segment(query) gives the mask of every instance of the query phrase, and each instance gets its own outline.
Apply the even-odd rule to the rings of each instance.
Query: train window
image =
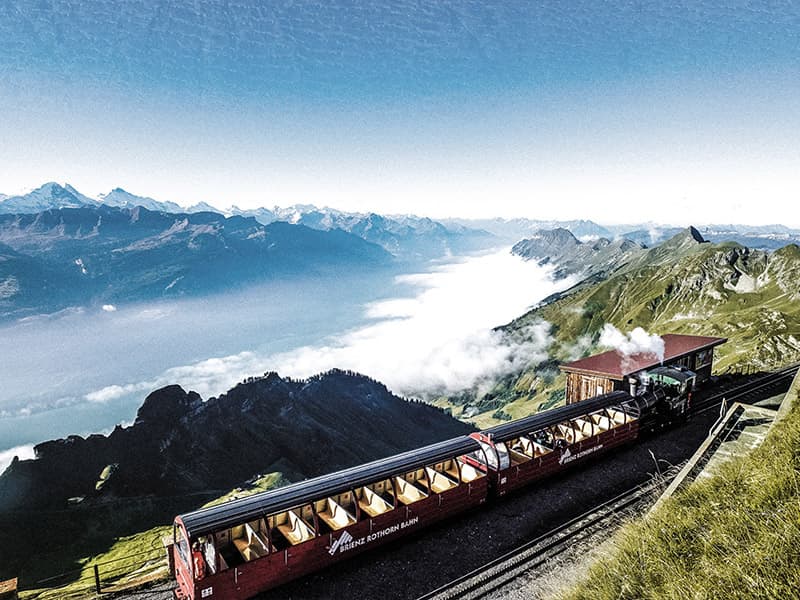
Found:
[[[176,522],[174,525],[174,547],[178,550],[178,554],[186,566],[190,565],[189,555],[190,556],[188,541],[183,534],[183,530]]]
[[[422,478],[417,478],[417,472],[410,473],[403,477],[395,477],[394,482],[397,495],[397,500],[406,505],[422,500],[428,496],[416,482],[425,481],[424,470]]]
[[[463,456],[459,462],[461,463],[461,481],[468,483],[485,476],[487,474],[482,471],[480,471],[467,462],[469,460],[468,456]]]
[[[456,473],[456,480],[452,479],[446,472],[443,467],[443,463],[432,468],[426,468],[429,489],[434,493],[442,493],[458,485],[458,476]]]
[[[591,414],[590,417],[591,421],[595,424],[595,427],[598,433],[606,431],[612,429],[614,425],[608,415],[605,414],[605,410],[597,412]]]
[[[202,536],[198,538],[197,543],[202,552],[206,562],[206,568],[211,575],[217,571],[217,563],[216,550],[213,536],[209,535],[210,536]]]
[[[630,420],[629,415],[623,410],[616,408],[608,408],[608,413],[611,418],[616,426],[628,423]]]
[[[592,420],[587,418],[580,417],[575,419],[570,424],[575,431],[577,441],[590,437],[594,434],[594,424]]]
[[[538,457],[553,451],[554,445],[554,441],[552,433],[548,428],[543,430],[536,431],[526,436],[531,440],[534,452],[533,456]]]
[[[315,508],[318,516],[321,522],[320,527],[326,526],[331,531],[335,531],[343,528],[355,523],[355,510],[351,509],[352,503],[352,493],[348,492],[345,494],[341,494],[323,499],[315,503]]]
[[[524,437],[521,437],[508,443],[509,454],[512,464],[516,465],[524,463],[530,460],[533,456],[533,447],[531,441]]]
[[[495,444],[495,448],[499,459],[499,469],[505,469],[509,468],[510,464],[509,453],[505,443],[501,442]]]
[[[485,459],[479,459],[479,462],[484,463],[484,461],[488,461],[488,466],[494,470],[497,470],[498,466],[498,461],[497,454],[492,446],[484,442],[480,441],[479,443],[484,452],[477,451],[473,454],[481,456],[485,455]]]
[[[458,462],[454,459],[450,459],[442,463],[439,463],[433,466],[433,470],[439,473],[441,473],[456,484],[460,483],[460,476]]]
[[[554,438],[554,443],[557,448],[562,448],[568,445],[570,445],[576,442],[576,432],[570,421],[560,423],[555,427]]]
[[[267,555],[270,551],[271,546],[264,519],[257,519],[257,520],[237,526],[231,528],[231,538],[234,546],[245,562]]]

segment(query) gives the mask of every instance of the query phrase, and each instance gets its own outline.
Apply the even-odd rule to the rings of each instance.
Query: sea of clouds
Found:
[[[178,384],[207,398],[220,395],[245,378],[273,370],[284,376],[302,378],[334,368],[354,370],[385,383],[394,392],[405,396],[426,397],[490,384],[499,377],[544,359],[551,340],[550,325],[542,321],[529,325],[523,341],[511,341],[495,328],[519,316],[544,298],[575,283],[571,280],[553,281],[550,268],[519,259],[505,248],[483,255],[449,259],[417,273],[398,276],[394,283],[398,294],[364,304],[357,325],[333,335],[275,352],[266,351],[254,340],[243,338],[239,351],[208,357],[164,369],[135,380],[119,380],[89,389],[67,400],[75,408],[97,406],[100,412],[115,405],[137,407],[148,393],[168,384]],[[140,328],[130,314],[118,307],[117,311],[102,310],[107,317],[135,332]],[[114,427],[112,422],[88,425],[76,421],[69,432]],[[194,305],[191,321],[199,326],[213,318]],[[141,350],[163,352],[156,338],[149,338]],[[8,449],[0,457],[0,472],[13,456]],[[298,328],[307,327],[299,311],[293,312]],[[118,416],[113,422],[131,419],[131,413]],[[238,306],[229,304],[225,309],[235,314]],[[172,306],[173,317],[180,312],[180,306]],[[92,369],[91,363],[84,363],[80,369]],[[136,362],[135,354],[124,359]],[[136,315],[147,314],[138,308]]]
[[[551,340],[549,324],[542,321],[529,326],[524,342],[512,342],[493,329],[520,315],[543,298],[572,284],[572,280],[552,281],[550,269],[519,259],[504,249],[485,255],[455,260],[439,265],[427,272],[398,276],[397,283],[414,290],[412,295],[374,302],[363,307],[366,324],[327,339],[320,343],[270,355],[248,350],[168,369],[153,379],[134,383],[110,385],[86,394],[86,401],[105,402],[135,392],[145,392],[170,383],[178,383],[207,397],[219,395],[246,377],[273,370],[290,377],[305,377],[334,368],[354,370],[379,380],[398,394],[418,396],[456,392],[543,360]]]

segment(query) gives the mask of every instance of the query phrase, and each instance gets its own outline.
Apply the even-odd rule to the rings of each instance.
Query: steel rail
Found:
[[[759,377],[753,380],[717,393],[694,404],[690,412],[693,414],[700,414],[717,406],[723,400],[732,401],[759,390],[773,385],[787,378],[794,377],[797,373],[800,367],[800,363],[796,363]]]
[[[523,567],[527,569],[538,567],[553,557],[567,550],[567,542],[574,540],[583,533],[639,501],[645,496],[672,480],[680,469],[680,465],[668,471],[669,475],[632,488],[564,523],[544,534],[421,596],[416,600],[451,600],[473,594],[476,599],[506,584],[510,579],[504,576]],[[710,396],[695,404],[691,410],[691,414],[700,414],[718,406],[723,400],[732,401],[775,384],[787,378],[796,376],[800,363],[795,363]]]
[[[568,549],[567,542],[573,541],[588,530],[607,520],[666,485],[675,477],[680,468],[669,469],[668,474],[632,488],[564,523],[530,541],[420,597],[416,600],[448,600],[463,597],[472,593],[483,595],[509,582],[509,578],[499,579],[504,576],[523,567],[527,569],[539,566],[552,558]],[[487,588],[482,592],[478,592],[482,588]]]

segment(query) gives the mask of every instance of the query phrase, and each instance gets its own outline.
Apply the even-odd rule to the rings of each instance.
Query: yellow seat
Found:
[[[520,446],[519,450],[521,453],[526,455],[530,458],[534,457],[534,453],[533,446],[531,440],[523,436],[518,439],[519,446]]]
[[[246,562],[266,555],[269,553],[268,547],[255,530],[248,524],[233,528],[233,543]]]
[[[324,511],[318,512],[318,516],[333,530],[338,530],[355,523],[356,519],[345,509],[329,497],[326,501],[326,507]]]
[[[449,461],[445,469],[445,473],[450,476],[450,478],[457,482],[461,480],[459,472],[458,465],[456,461]]]
[[[509,450],[509,455],[514,465],[515,464],[520,464],[528,461],[532,458],[525,454],[512,449]]]
[[[462,481],[466,482],[470,482],[479,478],[483,475],[477,471],[473,466],[466,463],[461,464],[461,473]]]
[[[363,487],[363,497],[358,500],[359,507],[370,516],[374,517],[384,513],[392,509],[392,508],[387,502],[368,487]]]
[[[295,512],[291,510],[287,512],[288,518],[288,522],[277,526],[280,532],[291,544],[296,545],[314,538],[314,532]]]
[[[399,477],[395,477],[395,482],[397,486],[397,499],[406,505],[414,503],[427,497],[428,496],[413,484]]]
[[[435,493],[441,493],[457,486],[457,483],[441,473],[429,467],[426,467],[426,471],[430,484],[431,490]]]

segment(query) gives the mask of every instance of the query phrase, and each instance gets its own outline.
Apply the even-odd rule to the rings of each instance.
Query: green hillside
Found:
[[[691,234],[686,233],[649,252],[634,263],[623,268],[604,282],[580,290],[538,310],[532,311],[510,325],[511,330],[523,329],[531,320],[543,319],[553,324],[556,341],[553,351],[558,358],[567,359],[575,355],[575,341],[584,336],[595,336],[607,322],[626,332],[639,326],[653,333],[679,333],[728,337],[730,342],[718,349],[717,368],[742,367],[768,368],[800,357],[800,248],[792,244],[770,254],[734,244],[686,243]]]
[[[166,523],[135,534],[118,538],[110,547],[80,561],[80,569],[73,572],[67,583],[58,579],[38,589],[30,589],[20,594],[21,600],[64,600],[90,597],[94,595],[94,569],[96,564],[104,590],[109,592],[119,589],[127,589],[170,577],[162,538],[172,535],[172,523]],[[203,505],[213,506],[285,485],[290,482],[280,473],[274,472],[256,477],[226,494]],[[81,538],[76,538],[76,543],[84,542]],[[43,573],[48,573],[45,563]]]
[[[721,466],[711,478],[699,480],[676,494],[642,520],[625,526],[615,537],[608,554],[591,567],[585,580],[564,595],[564,600],[619,600],[677,598],[754,599],[796,599],[800,583],[798,564],[800,541],[800,409],[796,381],[787,399],[794,403],[783,420],[776,423],[762,444],[750,454],[736,458]]]
[[[563,376],[558,376],[557,363],[576,359],[597,351],[596,342],[603,326],[610,323],[625,333],[639,326],[652,333],[677,333],[726,337],[730,341],[717,349],[716,371],[768,368],[800,359],[800,248],[793,244],[771,253],[750,249],[735,243],[712,244],[704,242],[696,230],[690,228],[663,244],[638,255],[603,280],[588,279],[548,303],[525,314],[502,329],[510,341],[524,341],[530,325],[542,320],[549,322],[554,341],[550,349],[551,362],[533,367],[503,380],[485,396],[442,400],[439,405],[453,406],[453,414],[459,416],[463,404],[477,408],[481,413],[470,418],[479,425],[487,425],[503,418],[519,416],[560,402],[559,389],[563,389]]]

